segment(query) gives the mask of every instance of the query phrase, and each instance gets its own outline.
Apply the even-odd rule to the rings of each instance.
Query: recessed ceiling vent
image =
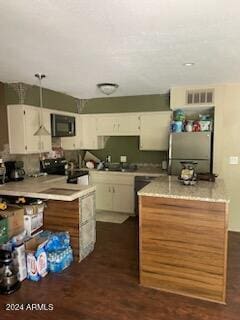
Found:
[[[203,89],[201,90],[188,90],[186,93],[186,104],[213,104],[214,102],[214,89]]]

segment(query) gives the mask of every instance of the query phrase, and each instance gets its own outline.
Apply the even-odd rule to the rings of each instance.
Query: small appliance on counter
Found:
[[[49,159],[41,160],[40,163],[40,168],[41,172],[43,172],[47,174],[58,175],[65,175],[67,178],[67,183],[86,185],[88,185],[89,181],[89,172],[87,171],[77,170],[76,168],[74,169],[70,167],[70,171],[69,169],[67,160],[64,158],[57,158],[55,159]]]
[[[19,289],[21,285],[18,279],[18,271],[16,267],[13,263],[12,254],[10,251],[4,250],[0,250],[0,294],[10,294],[14,292]]]
[[[2,159],[0,159],[0,185],[4,184],[5,182],[6,168]]]
[[[5,162],[6,172],[6,181],[22,181],[24,178],[25,174],[24,165],[23,161],[7,161]]]
[[[55,158],[53,159],[48,159],[40,160],[40,171],[44,173],[55,175],[67,175],[68,165],[68,163],[66,159],[64,158]]]
[[[180,174],[179,179],[184,185],[195,185],[197,181],[197,177],[196,168],[197,162],[191,161],[181,161],[182,169]]]

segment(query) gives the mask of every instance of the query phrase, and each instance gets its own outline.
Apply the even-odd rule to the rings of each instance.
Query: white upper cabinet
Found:
[[[9,143],[10,153],[15,154],[29,154],[34,153],[45,152],[50,151],[51,147],[51,136],[44,136],[40,137],[34,135],[38,129],[40,125],[40,108],[26,105],[8,105],[7,109],[8,111],[8,125]],[[43,123],[50,132],[50,119],[44,115],[43,118]]]
[[[97,121],[97,133],[98,135],[107,136],[134,136],[139,135],[140,131],[140,117],[136,114],[118,114],[116,115],[99,115]]]
[[[51,128],[51,118],[50,113],[51,115],[51,110],[47,109],[43,109],[42,117],[42,121],[45,127],[50,134],[51,135],[45,136],[40,136],[40,139],[41,147],[44,152],[48,152],[52,150],[52,145]]]
[[[146,150],[163,151],[168,150],[169,132],[171,117],[171,112],[165,111],[167,112],[161,112],[143,115],[142,113],[141,118],[141,124],[140,145],[140,150]]]
[[[82,142],[82,125],[80,116],[78,114],[74,114],[75,120],[75,136],[71,137],[62,137],[61,140],[61,147],[65,150],[78,150],[81,148]],[[72,113],[71,116],[73,116]]]
[[[137,114],[135,115],[130,114],[126,114],[124,115],[120,115],[118,118],[117,128],[119,136],[120,135],[133,135],[133,136],[141,134],[140,133],[140,118]]]
[[[81,133],[81,149],[90,150],[103,149],[104,147],[104,137],[98,136],[97,133],[97,118],[96,116],[88,115],[90,116],[84,115],[80,115],[82,128]]]

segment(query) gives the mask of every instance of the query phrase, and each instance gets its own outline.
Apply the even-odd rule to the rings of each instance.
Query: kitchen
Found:
[[[120,81],[105,83],[101,77],[91,85],[93,93],[79,94],[67,88],[67,76],[64,80],[66,88],[53,86],[53,74],[45,68],[46,73],[33,76],[39,70],[28,70],[28,78],[18,75],[16,83],[4,72],[0,84],[0,147],[1,167],[15,166],[11,177],[23,181],[7,182],[0,186],[2,207],[9,198],[22,207],[41,205],[31,200],[41,200],[45,206],[41,228],[55,233],[68,231],[74,259],[66,270],[58,274],[51,272],[39,281],[23,280],[20,289],[10,295],[0,295],[3,303],[25,304],[29,302],[54,305],[54,315],[61,317],[69,315],[74,319],[81,315],[87,318],[123,318],[130,319],[138,317],[157,319],[157,314],[170,318],[179,317],[186,318],[212,315],[213,318],[233,318],[239,307],[236,297],[239,288],[237,275],[239,234],[238,199],[237,185],[239,181],[237,125],[238,106],[240,99],[238,82],[233,83],[228,80],[213,82],[208,77],[203,84],[195,78],[189,84],[172,82],[166,91],[126,90],[125,84]],[[196,66],[181,66],[184,76],[199,69],[196,62]],[[187,160],[192,162],[183,170],[179,162]],[[57,299],[60,291],[66,302],[62,306]],[[181,172],[183,181],[176,179]],[[41,312],[41,318],[50,316]],[[113,306],[108,309],[110,298]],[[172,247],[169,240],[175,242]]]

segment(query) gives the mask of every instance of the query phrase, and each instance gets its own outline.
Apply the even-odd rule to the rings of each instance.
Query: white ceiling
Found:
[[[6,82],[23,82],[37,84],[34,73],[41,72],[46,73],[47,77],[44,81],[43,86],[57,91],[61,91],[80,98],[103,97],[95,85],[100,82],[117,82],[120,86],[114,96],[153,94],[165,92],[171,87],[176,85],[233,82],[240,82],[240,0],[88,0],[0,0],[0,80]],[[184,67],[183,62],[196,62],[194,67]]]

